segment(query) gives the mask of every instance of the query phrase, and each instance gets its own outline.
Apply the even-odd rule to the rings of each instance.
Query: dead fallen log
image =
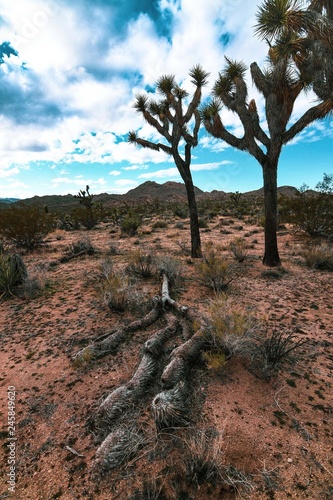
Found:
[[[173,350],[171,354],[171,358],[181,357],[188,363],[194,362],[198,360],[203,348],[206,343],[206,340],[202,332],[197,332],[188,340]]]
[[[164,308],[167,305],[171,306],[173,309],[184,315],[186,314],[188,310],[188,306],[183,306],[181,305],[170,297],[169,292],[169,281],[167,275],[163,273],[162,278],[163,276],[162,285],[162,303]]]
[[[85,364],[95,359],[100,358],[108,354],[114,354],[122,343],[130,338],[130,334],[138,330],[146,328],[153,324],[162,314],[161,299],[158,297],[154,297],[153,302],[153,307],[150,312],[146,314],[143,318],[136,320],[125,326],[106,336],[104,334],[100,341],[96,341],[79,351],[73,358],[74,364],[78,366]]]
[[[161,381],[163,389],[169,389],[173,387],[178,383],[186,379],[188,375],[188,367],[186,361],[181,357],[174,357],[170,362],[164,369],[161,376]]]
[[[135,426],[129,426],[122,428],[120,428],[109,434],[98,449],[96,453],[94,461],[92,465],[91,474],[93,480],[97,480],[107,472],[127,462],[133,458],[144,444],[146,440],[146,438],[142,431],[138,430]]]
[[[114,425],[121,415],[131,408],[132,406],[143,398],[149,387],[155,379],[159,368],[159,359],[163,351],[163,343],[171,337],[176,331],[178,324],[178,319],[173,315],[169,314],[167,317],[168,323],[164,328],[156,332],[146,343],[150,348],[145,347],[144,354],[137,369],[129,382],[116,389],[103,401],[98,410],[96,418],[96,427],[100,434],[106,435]]]
[[[160,392],[153,400],[152,407],[156,427],[158,431],[169,428],[178,427],[183,427],[189,425],[190,421],[191,408],[190,407],[190,391],[188,385],[183,380],[171,389]]]

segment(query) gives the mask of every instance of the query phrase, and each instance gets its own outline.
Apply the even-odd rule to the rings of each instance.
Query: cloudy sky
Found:
[[[156,140],[157,136],[135,111],[132,105],[138,92],[154,92],[154,83],[162,74],[174,74],[178,82],[191,93],[192,87],[188,77],[189,68],[199,63],[211,74],[204,98],[208,98],[210,90],[224,63],[224,55],[250,64],[253,60],[263,64],[267,46],[252,36],[259,0],[89,0],[0,0],[0,45],[4,53],[0,71],[0,197],[26,198],[34,195],[75,193],[89,184],[93,193],[123,193],[148,180],[163,182],[180,179],[171,159],[163,153],[137,148],[126,142],[129,130],[137,130],[142,138]],[[192,169],[195,184],[203,190],[244,191],[261,188],[262,184],[261,167],[248,154],[235,151],[222,142],[213,140],[201,129],[199,146],[193,150]],[[305,183],[312,187],[322,178],[324,172],[331,173],[333,169],[332,157],[333,122],[323,120],[308,128],[282,154],[279,173],[279,185],[289,184],[298,187]],[[237,133],[239,125],[235,116],[225,112],[224,119],[230,130]],[[295,109],[295,118],[304,111],[313,98],[302,96]],[[250,82],[250,96],[258,97]]]

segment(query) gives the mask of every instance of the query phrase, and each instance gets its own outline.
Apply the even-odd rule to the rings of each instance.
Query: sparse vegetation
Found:
[[[199,283],[211,289],[215,292],[220,292],[226,290],[235,277],[236,273],[234,267],[226,258],[219,255],[216,250],[209,248],[204,254],[202,260],[196,263],[195,266],[197,274],[197,279]]]
[[[139,228],[142,223],[142,219],[138,214],[129,212],[120,222],[119,224],[123,235],[134,236],[137,234]]]
[[[247,254],[246,243],[245,239],[241,237],[235,237],[229,244],[229,249],[231,253],[237,262],[243,262],[246,258]]]
[[[131,252],[128,257],[128,264],[126,268],[126,271],[128,274],[144,278],[149,278],[154,274],[155,268],[155,260],[153,256],[150,252],[143,252],[140,250],[136,250],[138,251]]]
[[[0,252],[0,298],[7,297],[15,295],[17,288],[22,285],[27,278],[27,272],[26,267],[20,255],[16,254],[11,254],[3,252]]]
[[[45,209],[35,205],[29,206],[20,204],[16,204],[8,207],[1,211],[0,224],[0,234],[5,240],[22,248],[33,249],[41,245],[47,235],[52,229],[54,224],[52,216]]]
[[[330,242],[323,243],[309,246],[302,251],[302,256],[304,257],[306,265],[311,268],[318,269],[322,269],[326,270],[333,271],[333,246]]]
[[[222,294],[210,302],[210,327],[207,333],[209,342],[214,351],[219,354],[223,354],[227,360],[232,356],[248,357],[252,358],[257,331],[262,327],[260,320],[254,313],[247,311],[238,304],[234,298],[231,298],[224,294]],[[225,359],[221,358],[221,362],[225,363]]]

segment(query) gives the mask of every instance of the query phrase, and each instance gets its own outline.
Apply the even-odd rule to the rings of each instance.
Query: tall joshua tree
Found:
[[[187,194],[190,218],[191,244],[191,257],[196,258],[202,257],[201,244],[196,200],[194,186],[190,169],[192,149],[198,144],[198,135],[201,121],[198,109],[201,101],[202,87],[207,83],[209,74],[204,71],[200,65],[196,65],[190,70],[189,74],[195,87],[193,95],[186,108],[184,102],[189,96],[187,92],[176,84],[174,75],[164,75],[159,78],[156,84],[156,90],[162,96],[159,101],[149,98],[146,94],[141,94],[136,97],[135,108],[144,118],[164,139],[163,143],[149,141],[138,137],[135,131],[131,131],[128,136],[128,142],[158,151],[163,151],[173,157],[176,166],[185,184]]]
[[[330,66],[333,60],[331,43],[333,30],[331,21],[325,9],[319,10],[319,1],[311,1],[307,9],[301,9],[297,0],[266,0],[260,8],[257,15],[258,23],[256,29],[257,34],[269,43],[268,64],[261,70],[256,62],[251,64],[250,69],[252,80],[264,99],[265,105],[265,115],[267,130],[262,127],[255,99],[248,101],[248,90],[245,78],[247,68],[243,63],[226,58],[226,66],[220,74],[213,88],[213,101],[201,109],[201,114],[205,127],[210,134],[225,141],[237,149],[249,152],[261,164],[263,175],[265,214],[265,247],[263,263],[272,267],[280,265],[280,260],[277,242],[277,175],[279,158],[283,147],[313,121],[326,117],[333,109],[332,83],[329,83]],[[290,123],[295,102],[302,92],[311,88],[317,93],[319,102],[310,108],[293,123]],[[243,137],[237,137],[228,130],[221,119],[220,112],[223,106],[237,114],[243,126]],[[325,56],[319,64],[316,59],[321,51]],[[332,5],[330,0],[325,3]]]

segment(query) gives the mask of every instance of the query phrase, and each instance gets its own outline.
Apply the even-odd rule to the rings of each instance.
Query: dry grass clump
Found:
[[[149,278],[154,274],[155,270],[155,259],[153,255],[149,252],[142,252],[141,250],[137,250],[130,253],[128,257],[128,264],[126,270],[128,274],[144,278]]]
[[[333,248],[332,244],[326,243],[321,243],[321,244],[306,248],[302,253],[305,260],[307,266],[314,269],[321,269],[333,271]]]
[[[147,310],[149,307],[149,301],[145,295],[135,286],[135,279],[131,276],[128,275],[127,270],[115,269],[111,260],[104,260],[100,266],[100,270],[96,279],[98,289],[103,298],[103,302],[112,310],[116,312],[123,312],[126,310],[130,310],[135,313],[146,314]]]
[[[235,237],[229,244],[229,250],[232,255],[237,262],[242,262],[246,259],[247,255],[247,244],[245,239],[241,237]]]
[[[224,443],[221,435],[217,433],[212,436],[207,432],[196,431],[193,435],[184,439],[184,447],[183,464],[187,481],[190,484],[195,484],[198,489],[204,483],[214,486],[221,481],[222,477],[224,449]]]
[[[197,279],[199,283],[211,289],[215,292],[220,292],[226,290],[235,277],[235,267],[227,261],[223,256],[218,255],[217,251],[211,248],[210,247],[204,255],[201,261],[195,263],[195,267],[197,274]]]
[[[198,490],[204,485],[210,487],[211,491],[218,486],[225,485],[231,488],[239,494],[246,491],[248,492],[254,490],[254,487],[250,477],[244,474],[242,471],[231,465],[225,465],[224,460],[224,453],[225,443],[222,434],[218,433],[215,429],[209,429],[204,432],[198,430],[189,437],[184,439],[184,449],[182,462],[183,462],[185,476],[188,484],[195,485]]]
[[[235,355],[252,357],[253,353],[253,347],[257,332],[262,325],[260,320],[256,315],[251,312],[247,311],[238,304],[234,298],[229,297],[223,294],[210,302],[210,326],[207,333],[211,347],[211,351],[215,354],[215,359],[212,357],[208,359],[208,363],[213,363],[216,368],[217,355],[220,355],[221,367],[225,364],[226,360]]]

